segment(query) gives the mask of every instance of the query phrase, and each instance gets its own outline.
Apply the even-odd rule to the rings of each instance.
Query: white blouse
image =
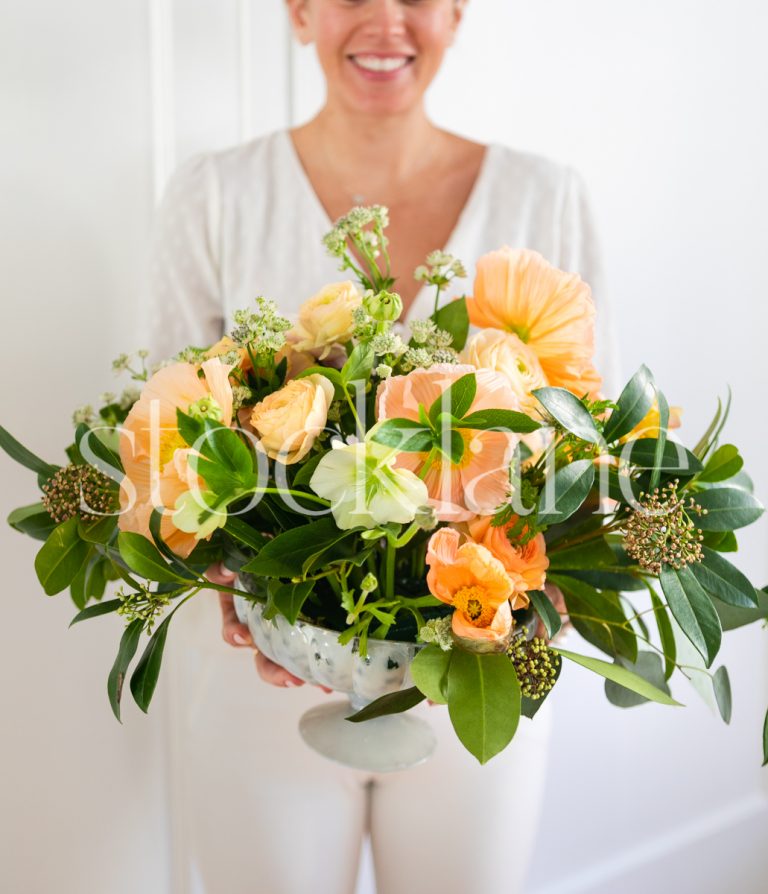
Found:
[[[229,326],[234,310],[248,307],[258,294],[275,299],[281,311],[289,315],[325,284],[342,278],[335,259],[326,255],[321,238],[333,226],[303,168],[287,130],[281,130],[227,150],[197,155],[182,164],[170,180],[156,217],[147,300],[141,317],[142,345],[149,347],[155,360],[171,356],[187,344],[202,346],[215,342]],[[616,397],[617,379],[616,348],[601,278],[597,240],[583,181],[573,169],[536,155],[490,144],[470,196],[444,249],[463,260],[471,278],[454,282],[445,297],[471,292],[473,265],[483,253],[505,245],[535,249],[560,269],[579,273],[592,287],[597,307],[596,364],[604,379],[604,393]],[[425,318],[432,312],[433,290],[421,289],[409,312],[409,318]]]

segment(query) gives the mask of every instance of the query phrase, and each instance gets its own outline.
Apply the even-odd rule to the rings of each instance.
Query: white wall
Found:
[[[429,100],[436,119],[461,132],[549,155],[579,168],[593,191],[626,373],[645,360],[685,414],[684,439],[695,441],[728,382],[736,394],[729,435],[742,448],[762,498],[768,496],[768,475],[759,469],[767,424],[761,396],[766,379],[763,256],[768,240],[768,113],[767,9],[762,0],[665,0],[633,4],[611,0],[472,0],[462,33]],[[309,51],[289,53],[279,3],[250,0],[128,0],[25,3],[6,0],[0,11],[0,269],[3,275],[0,421],[51,461],[69,432],[70,409],[112,386],[110,359],[132,345],[130,304],[140,285],[153,198],[173,163],[202,148],[225,145],[307,115],[319,100],[320,82]],[[723,653],[736,690],[733,725],[725,729],[690,692],[678,692],[689,707],[679,712],[650,706],[627,714],[605,704],[599,684],[573,670],[556,691],[558,735],[551,771],[547,817],[530,885],[530,894],[648,890],[761,892],[767,815],[761,793],[759,734],[766,699],[765,664],[748,660],[766,635],[757,629],[730,636]],[[0,528],[6,592],[0,637],[2,732],[0,739],[0,877],[4,889],[68,894],[164,891],[170,873],[164,764],[164,690],[148,719],[129,708],[123,728],[114,723],[106,703],[105,678],[120,631],[110,619],[65,631],[73,611],[64,597],[43,597],[30,567],[36,545]],[[758,584],[768,581],[765,521],[743,534],[739,564]],[[0,456],[2,512],[35,498],[33,479]]]

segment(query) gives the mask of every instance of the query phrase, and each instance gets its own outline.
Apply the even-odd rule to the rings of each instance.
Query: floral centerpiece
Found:
[[[151,371],[123,356],[115,363],[140,386],[77,412],[75,437],[63,468],[41,460],[0,429],[0,446],[39,477],[41,501],[10,513],[11,526],[44,542],[34,563],[41,585],[50,596],[68,588],[79,611],[74,622],[116,612],[126,624],[108,683],[109,700],[118,719],[123,686],[143,636],[149,637],[130,676],[130,692],[143,711],[150,705],[171,620],[185,603],[206,588],[233,592],[244,615],[255,606],[260,623],[321,628],[365,659],[381,641],[413,644],[408,675],[347,718],[358,723],[408,710],[424,698],[447,705],[457,736],[484,763],[511,742],[522,715],[532,718],[557,681],[564,659],[602,676],[609,700],[623,707],[649,700],[676,706],[669,683],[674,674],[692,675],[676,658],[682,639],[693,645],[726,722],[731,710],[727,670],[715,665],[724,630],[767,616],[766,599],[726,557],[737,548],[736,531],[762,514],[736,447],[719,442],[728,407],[724,407],[692,450],[668,437],[680,420],[646,367],[638,369],[615,400],[601,392],[601,373],[593,366],[595,310],[588,285],[575,274],[561,272],[533,251],[502,248],[479,259],[472,296],[441,303],[443,288],[465,273],[458,259],[435,251],[415,276],[435,289],[433,316],[404,325],[387,252],[386,208],[353,208],[326,237],[326,247],[357,280],[330,284],[305,303],[292,323],[265,297],[235,315],[233,331],[213,346],[189,347]],[[604,658],[563,648],[556,638],[566,622]],[[205,570],[218,561],[240,574],[236,587],[210,583]],[[106,598],[111,581],[121,586]]]

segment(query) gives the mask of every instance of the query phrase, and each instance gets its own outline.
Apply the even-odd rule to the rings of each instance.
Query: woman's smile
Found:
[[[393,80],[403,71],[413,63],[416,57],[413,55],[393,54],[361,53],[359,54],[348,54],[347,59],[359,72],[362,76],[372,80],[380,81]]]

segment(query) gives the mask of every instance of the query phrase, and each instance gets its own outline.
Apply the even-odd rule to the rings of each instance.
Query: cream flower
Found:
[[[321,459],[310,481],[310,486],[320,496],[331,501],[333,515],[340,529],[345,530],[356,527],[372,528],[388,522],[410,523],[429,501],[426,485],[412,472],[394,467],[396,452],[371,440],[348,445],[335,442],[334,448]]]
[[[298,462],[309,452],[316,438],[323,430],[326,424],[328,409],[334,397],[334,388],[328,379],[319,373],[292,380],[279,390],[270,394],[252,408],[249,422],[260,439],[259,445],[269,457],[288,465]]]
[[[297,351],[310,351],[320,359],[324,359],[330,352],[334,344],[346,342],[351,338],[354,327],[353,313],[362,303],[362,295],[352,281],[344,281],[328,285],[301,306],[296,324],[287,336]]]
[[[521,410],[528,413],[538,408],[538,403],[531,393],[534,389],[547,386],[547,380],[536,353],[515,334],[495,329],[484,329],[475,335],[468,343],[462,355],[462,362],[481,368],[490,369],[500,373],[506,378],[519,399]]]

